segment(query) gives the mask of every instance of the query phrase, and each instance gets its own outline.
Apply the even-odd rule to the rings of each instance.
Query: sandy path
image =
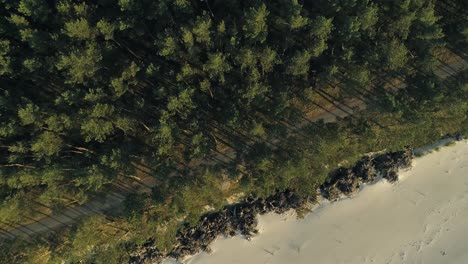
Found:
[[[334,203],[324,202],[302,220],[296,220],[293,215],[266,215],[259,218],[260,234],[249,241],[236,237],[229,239],[219,238],[212,245],[212,254],[200,253],[183,262],[190,264],[200,264],[221,263],[226,264],[273,263],[350,263],[387,263],[391,264],[402,263],[468,263],[468,170],[468,141],[464,141],[416,159],[412,169],[402,173],[400,182],[394,186],[383,180],[366,187],[351,199],[344,199]],[[165,263],[178,263],[170,260]]]

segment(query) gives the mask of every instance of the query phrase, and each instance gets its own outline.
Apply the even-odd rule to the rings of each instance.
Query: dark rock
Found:
[[[258,233],[257,226],[257,214],[263,214],[271,212],[283,213],[291,209],[297,209],[309,201],[316,201],[316,197],[302,198],[291,190],[277,191],[266,199],[249,196],[241,203],[226,206],[221,210],[203,215],[196,226],[192,227],[187,224],[177,233],[176,238],[178,243],[169,254],[162,254],[156,247],[154,238],[150,239],[143,245],[134,250],[130,255],[129,263],[137,264],[144,263],[158,263],[167,257],[173,257],[179,259],[185,256],[194,254],[201,250],[210,251],[209,245],[218,235],[233,236],[240,233],[247,239]],[[411,150],[382,154],[372,157],[364,157],[352,168],[339,168],[330,174],[327,181],[320,186],[322,194],[331,201],[336,200],[342,195],[351,195],[359,189],[361,182],[370,182],[374,181],[378,173],[391,182],[398,181],[398,169],[410,166],[413,156]]]
[[[374,163],[376,168],[382,175],[382,177],[393,183],[394,182],[398,181],[398,175],[397,170],[410,167],[412,162],[413,157],[413,153],[411,149],[407,148],[406,150],[402,151],[392,152],[384,154],[379,155],[374,159]]]
[[[398,174],[396,170],[392,168],[393,169],[391,169],[385,174],[385,178],[391,183],[393,183],[397,182],[399,178],[398,179]]]
[[[131,254],[130,258],[129,263],[134,264],[158,263],[164,258],[163,254],[156,248],[155,244],[155,240],[156,239],[152,238],[147,241],[140,247]]]
[[[257,219],[256,217],[258,213],[262,214],[270,212],[282,213],[290,209],[298,208],[304,203],[304,199],[300,199],[292,190],[287,190],[283,192],[276,191],[276,193],[265,199],[249,196],[243,202],[236,204],[227,206],[220,211],[207,214],[200,218],[199,224],[194,227],[186,226],[178,232],[177,236],[178,245],[167,255],[176,258],[181,258],[187,255],[191,255],[201,250],[209,250],[209,245],[218,235],[233,236],[237,234],[236,229],[247,239],[258,233],[257,227]]]
[[[328,181],[324,183],[321,187],[322,192],[324,197],[332,201],[337,200],[342,194],[347,196],[351,195],[358,190],[360,185],[358,177],[354,174],[352,170],[344,168],[339,168],[332,174]]]
[[[377,176],[377,172],[375,167],[374,165],[373,158],[369,156],[367,156],[358,161],[358,163],[352,169],[354,174],[361,179],[362,182],[366,183],[373,182]]]

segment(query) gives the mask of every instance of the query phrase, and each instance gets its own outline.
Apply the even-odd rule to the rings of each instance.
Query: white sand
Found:
[[[453,146],[444,147],[414,161],[412,170],[400,173],[400,183],[392,185],[383,180],[365,187],[351,199],[344,199],[331,204],[325,201],[303,219],[297,220],[292,214],[286,215],[271,214],[259,217],[259,226],[260,234],[248,241],[240,237],[217,239],[211,246],[212,250],[210,254],[202,252],[185,260],[187,264],[274,263],[406,263],[468,263],[468,141],[462,141]],[[177,263],[172,260],[165,263]]]

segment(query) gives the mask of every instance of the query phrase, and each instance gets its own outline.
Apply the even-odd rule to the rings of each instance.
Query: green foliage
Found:
[[[171,97],[167,106],[168,107],[168,111],[172,113],[177,113],[184,119],[186,119],[190,111],[191,110],[195,108],[192,98],[194,93],[194,89],[188,89],[181,92],[180,93],[177,97]]]
[[[379,17],[378,16],[378,7],[374,4],[370,4],[372,5],[367,6],[362,12],[359,17],[360,23],[363,30],[373,29],[374,25],[378,22]]]
[[[93,140],[103,143],[107,137],[113,133],[114,129],[112,122],[101,119],[98,119],[92,118],[83,122],[81,126],[81,132],[84,138],[85,142],[89,142]]]
[[[95,45],[89,45],[86,49],[73,51],[67,55],[62,55],[56,66],[58,70],[64,70],[68,73],[69,77],[68,82],[72,83],[83,84],[87,82],[90,78],[94,77],[96,73],[100,68],[99,63],[102,59],[101,53]]]
[[[206,71],[210,78],[214,80],[218,80],[222,83],[225,81],[224,74],[230,71],[231,67],[226,60],[226,58],[223,54],[218,52],[219,53],[213,53],[208,55],[208,61],[203,66],[204,71]]]
[[[0,40],[0,75],[4,75],[10,73],[11,73],[10,62],[11,64],[11,59],[8,55],[10,42],[7,40]]]
[[[20,108],[18,111],[18,115],[23,125],[29,125],[35,123],[39,118],[39,107],[33,104],[27,104],[24,108]]]
[[[46,124],[49,130],[56,132],[62,132],[65,130],[72,128],[73,124],[73,123],[70,117],[66,115],[52,115],[45,120],[45,124]]]
[[[259,55],[259,61],[262,71],[263,74],[268,73],[272,71],[274,66],[279,63],[276,51],[268,47],[266,47]]]
[[[210,34],[210,30],[212,23],[210,18],[208,17],[199,17],[196,21],[192,31],[196,41],[203,44],[208,45],[210,44],[211,40]]]
[[[46,18],[48,14],[48,9],[47,4],[42,1],[38,0],[20,0],[19,3],[18,8],[18,12],[19,12],[34,19],[38,21],[44,21]]]
[[[295,76],[300,76],[307,77],[309,72],[310,65],[309,62],[312,56],[312,55],[308,50],[300,52],[296,52],[295,56],[292,57],[289,65],[288,66],[287,72],[292,75]]]
[[[110,40],[114,38],[114,33],[116,30],[116,25],[112,23],[105,20],[100,20],[96,25],[96,26],[99,31],[103,36],[105,40]]]
[[[60,137],[53,133],[49,132],[46,131],[40,135],[36,141],[32,144],[31,149],[34,152],[40,157],[43,156],[51,156],[56,155],[59,153],[63,146],[63,141]]]
[[[165,38],[160,51],[159,52],[160,55],[163,56],[167,56],[172,55],[175,51],[177,47],[177,46],[176,42],[174,38],[170,36],[169,36]]]
[[[175,219],[185,218],[193,223],[206,208],[219,208],[230,195],[241,192],[267,195],[279,188],[294,188],[304,195],[312,195],[331,169],[344,160],[351,162],[365,152],[427,143],[443,134],[466,130],[466,73],[443,82],[431,73],[440,62],[436,56],[446,47],[463,54],[466,44],[466,20],[457,12],[465,7],[463,1],[325,1],[280,0],[276,1],[135,1],[131,0],[78,2],[69,0],[54,1],[23,0],[19,1],[2,1],[0,26],[0,219],[14,223],[38,217],[31,209],[40,201],[52,210],[97,199],[112,190],[125,194],[135,186],[153,187],[153,195],[134,195],[127,200],[127,211],[112,210],[103,218],[86,219],[80,226],[41,240],[7,245],[16,253],[2,252],[10,263],[40,262],[63,263],[126,263],[126,251],[154,236],[161,247],[170,250],[179,224]],[[367,110],[337,123],[308,123],[305,111],[315,114],[350,96],[368,104]]]
[[[267,19],[269,12],[265,4],[261,4],[261,5],[257,7],[253,7],[249,8],[245,14],[245,19],[244,26],[241,28],[246,32],[245,37],[261,43],[265,41],[268,34],[268,30]]]
[[[84,262],[89,263],[94,261],[92,260],[99,259],[106,259],[106,263],[119,263],[112,260],[116,257],[113,257],[109,254],[105,254],[106,249],[100,247],[104,242],[108,241],[119,233],[117,229],[117,234],[111,234],[116,231],[116,230],[106,225],[106,219],[102,216],[95,216],[87,219],[83,222],[74,235],[72,246],[71,244],[73,255],[73,259],[86,261]],[[99,252],[100,256],[96,256]]]
[[[254,136],[263,137],[265,137],[266,136],[266,132],[264,127],[263,127],[261,123],[254,123],[252,129],[250,133]]]
[[[307,25],[309,21],[309,19],[308,18],[301,15],[302,6],[299,4],[297,0],[292,0],[290,6],[289,4],[290,13],[289,22],[291,29],[299,29]]]
[[[91,27],[86,19],[82,18],[66,23],[65,24],[65,29],[67,33],[67,35],[73,38],[75,38],[83,40],[89,39],[93,39],[96,33]]]
[[[385,64],[388,68],[390,70],[396,70],[400,69],[404,67],[408,59],[408,51],[404,45],[396,40],[392,40],[388,45],[389,46],[384,47],[385,51]]]
[[[75,186],[89,190],[95,192],[99,190],[104,187],[104,186],[110,182],[107,178],[104,171],[100,169],[96,164],[85,171],[85,176],[87,177],[77,178],[74,182]]]
[[[333,27],[332,22],[333,20],[330,18],[328,19],[322,16],[317,16],[312,23],[312,26],[311,33],[315,36],[321,39],[323,39],[327,37],[330,33]]]

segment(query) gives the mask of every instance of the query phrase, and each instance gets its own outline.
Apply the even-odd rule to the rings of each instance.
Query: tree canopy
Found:
[[[235,165],[224,165],[238,174],[248,168],[258,168],[262,173],[272,169],[278,160],[293,157],[292,150],[271,145],[297,134],[294,129],[303,111],[321,108],[306,100],[310,93],[329,103],[350,95],[378,103],[380,110],[395,113],[400,111],[410,115],[416,107],[442,101],[444,96],[459,93],[443,89],[433,72],[438,64],[436,54],[446,46],[462,49],[461,36],[466,39],[466,21],[458,17],[448,17],[457,5],[463,6],[462,1],[448,0],[437,4],[431,0],[375,1],[371,0],[315,1],[161,0],[78,1],[2,0],[0,4],[0,178],[0,220],[13,224],[23,221],[21,215],[34,207],[32,200],[53,208],[83,203],[112,189],[119,181],[131,182],[147,168],[158,185],[153,186],[153,195],[163,197],[175,213],[186,208],[177,204],[182,194],[167,195],[167,189],[187,190],[201,182],[213,185],[216,181],[193,172],[197,166],[232,149]],[[97,239],[89,229],[82,227],[71,246],[86,256],[83,241]],[[409,83],[397,91],[388,88],[389,79],[400,79]],[[90,225],[102,227],[102,218],[89,220]],[[273,161],[272,149],[283,152]],[[327,93],[328,89],[337,89],[336,98]],[[330,135],[341,132],[326,128]]]

